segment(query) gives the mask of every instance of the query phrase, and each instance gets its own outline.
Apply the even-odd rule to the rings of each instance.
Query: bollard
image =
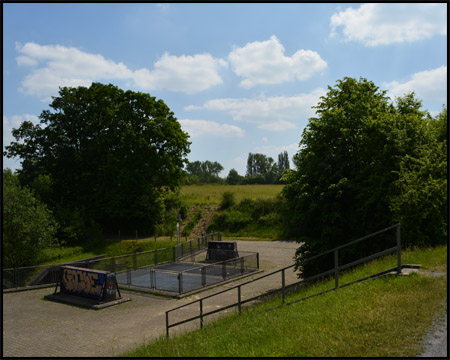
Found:
[[[239,284],[238,289],[238,313],[241,314],[241,287]]]
[[[285,270],[283,267],[282,272],[282,303],[284,306],[285,302]]]

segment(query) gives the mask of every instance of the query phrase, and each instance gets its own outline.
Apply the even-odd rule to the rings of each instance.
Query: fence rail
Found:
[[[206,248],[208,241],[221,241],[221,233],[211,233],[196,238],[169,248],[164,248],[111,257],[80,261],[74,261],[69,263],[50,265],[45,265],[15,268],[2,269],[3,279],[3,289],[9,289],[41,285],[53,285],[57,283],[60,278],[59,274],[61,265],[69,265],[113,272],[125,272],[129,269],[137,269],[141,267],[164,263],[171,261],[176,261]]]
[[[383,275],[390,272],[395,271],[400,274],[402,269],[401,258],[401,241],[400,224],[396,224],[389,227],[319,254],[307,259],[307,261],[313,260],[325,255],[334,253],[334,265],[332,269],[301,280],[290,285],[286,285],[286,270],[295,268],[295,264],[283,268],[264,275],[254,279],[216,293],[204,297],[166,311],[166,336],[169,337],[169,329],[196,320],[200,320],[200,328],[203,328],[205,316],[206,317],[231,308],[237,307],[241,315],[242,305],[269,295],[282,292],[282,306],[286,304],[286,294],[287,290],[294,287],[298,287],[308,282],[334,274],[335,284],[334,288],[311,295],[294,301],[288,304],[296,302],[350,285],[354,283]],[[391,230],[396,228],[396,246],[386,249],[347,264],[339,265],[339,250],[355,244]],[[339,285],[339,272],[349,268],[374,259],[397,251],[397,266],[380,272],[351,282],[343,285]],[[276,274],[281,274],[281,287],[269,291],[243,300],[241,296],[243,287],[247,285]],[[233,290],[237,290],[237,302],[222,307],[208,312],[203,312],[203,304],[205,300]],[[169,318],[169,314],[197,303],[199,304],[199,315],[193,316],[183,320],[170,324]]]

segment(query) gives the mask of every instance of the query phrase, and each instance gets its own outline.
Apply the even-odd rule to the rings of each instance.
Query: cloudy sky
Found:
[[[39,114],[45,110],[60,86],[88,86],[93,82],[111,83],[125,90],[143,91],[163,100],[175,114],[192,142],[189,161],[218,161],[226,168],[220,175],[225,178],[232,167],[245,176],[247,153],[263,153],[276,159],[280,152],[287,150],[291,159],[297,151],[302,132],[322,95],[342,77],[366,78],[388,92],[391,99],[414,90],[432,116],[438,114],[447,100],[447,3],[409,4],[165,4],[142,3],[128,4],[33,4],[3,3],[3,147],[12,140],[11,129],[19,127],[21,122],[27,120],[37,123]],[[20,160],[3,158],[3,167],[20,168]]]

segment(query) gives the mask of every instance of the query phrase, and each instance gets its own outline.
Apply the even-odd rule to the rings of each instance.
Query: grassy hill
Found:
[[[447,245],[432,249],[407,250],[403,252],[403,262],[421,264],[425,274],[414,274],[407,276],[389,276],[360,283],[286,306],[280,307],[281,299],[277,297],[254,306],[244,309],[241,315],[233,314],[206,324],[203,329],[190,332],[168,338],[162,337],[146,345],[121,355],[131,357],[334,357],[407,357],[420,355],[423,338],[432,325],[432,321],[444,313],[447,302],[447,276],[427,276],[426,271],[432,270],[447,273]],[[345,284],[345,277],[352,279],[376,272],[380,268],[387,268],[396,263],[395,255],[374,261],[349,272],[341,279]],[[333,279],[328,282],[320,282],[287,297],[288,302],[333,286]]]

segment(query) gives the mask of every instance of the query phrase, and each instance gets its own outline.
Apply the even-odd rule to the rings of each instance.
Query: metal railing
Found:
[[[195,320],[200,320],[200,328],[203,328],[205,317],[218,313],[231,308],[237,307],[241,315],[242,305],[276,293],[281,293],[282,305],[287,305],[296,302],[350,285],[365,280],[383,275],[390,272],[395,271],[400,274],[402,269],[401,258],[401,244],[400,223],[389,227],[358,239],[324,252],[315,256],[308,258],[307,261],[313,260],[325,255],[333,253],[334,261],[333,268],[328,270],[286,286],[286,270],[295,268],[295,264],[283,268],[264,275],[255,279],[248,281],[227,289],[166,311],[166,336],[169,337],[169,329]],[[396,246],[381,251],[343,265],[339,265],[339,250],[358,243],[391,230],[396,228]],[[384,270],[375,274],[358,279],[343,285],[339,285],[339,272],[393,252],[397,252],[397,266],[389,269]],[[308,282],[325,277],[330,275],[334,275],[334,288],[316,293],[316,294],[305,297],[286,304],[286,294],[288,289],[301,286]],[[267,291],[265,293],[250,297],[244,300],[242,298],[242,288],[250,284],[276,274],[281,274],[281,287]],[[211,298],[237,289],[237,302],[230,304],[208,312],[204,312],[203,308],[204,301]],[[183,320],[170,324],[169,319],[169,314],[175,311],[182,309],[197,303],[199,304],[199,315],[193,316]]]
[[[211,262],[205,262],[206,250],[188,257],[191,262],[183,262],[168,264],[163,264],[139,269],[135,271],[129,268],[127,270],[127,275],[119,274],[118,279],[119,284],[132,286],[181,295],[234,278],[249,274],[259,270],[259,254],[254,252],[245,252],[241,251],[238,258],[223,261]]]
[[[25,267],[2,269],[3,280],[2,289],[8,289],[56,284],[59,280],[60,267],[64,265],[69,265],[92,269],[103,270],[113,272],[124,272],[128,269],[137,269],[144,266],[148,266],[172,261],[176,261],[184,257],[206,248],[208,241],[221,241],[221,233],[210,233],[169,248],[163,248],[118,256],[91,260],[86,260],[74,261],[62,264],[33,266]]]

